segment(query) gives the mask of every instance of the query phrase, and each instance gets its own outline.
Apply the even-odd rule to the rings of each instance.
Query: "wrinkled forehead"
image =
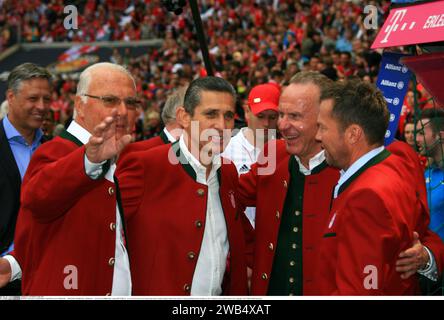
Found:
[[[123,91],[130,92],[134,95],[136,91],[136,87],[133,79],[129,75],[122,71],[116,70],[109,68],[100,68],[91,73],[91,82],[89,86],[90,89],[96,89],[110,91],[109,94],[116,94],[116,91]]]
[[[278,106],[280,112],[305,112],[318,111],[320,104],[320,93],[318,87],[313,84],[309,83],[310,84],[291,84],[287,87],[283,91],[279,101],[279,108]]]

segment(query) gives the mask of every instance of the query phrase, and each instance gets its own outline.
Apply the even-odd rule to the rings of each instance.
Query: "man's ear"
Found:
[[[183,128],[187,128],[190,126],[191,122],[191,115],[181,106],[176,109],[176,120],[179,125]]]
[[[76,95],[74,101],[74,108],[76,112],[76,117],[80,119],[84,119],[85,115],[84,114],[85,103],[83,101],[81,96]]]
[[[351,145],[353,145],[359,142],[363,137],[363,128],[356,124],[351,124],[345,131],[345,138],[347,142]]]
[[[13,104],[14,98],[15,100],[15,95],[12,89],[8,89],[6,92],[6,98],[8,102],[8,106],[9,105]]]

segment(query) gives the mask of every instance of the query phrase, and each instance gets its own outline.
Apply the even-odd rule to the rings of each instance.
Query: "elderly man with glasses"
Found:
[[[114,178],[115,160],[121,151],[130,141],[131,137],[127,134],[129,125],[135,117],[140,103],[136,96],[136,86],[133,78],[127,70],[120,66],[109,63],[98,63],[83,71],[78,84],[75,105],[74,119],[66,131],[38,149],[31,161],[23,182],[22,204],[17,224],[14,256],[18,261],[22,270],[22,291],[24,295],[130,295],[132,290],[131,276],[126,243],[125,221],[120,201],[118,183]],[[18,270],[11,270],[13,276]]]

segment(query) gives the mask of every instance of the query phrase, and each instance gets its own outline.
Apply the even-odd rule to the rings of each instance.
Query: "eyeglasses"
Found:
[[[127,109],[132,110],[134,110],[140,107],[141,107],[142,101],[134,97],[129,97],[121,99],[119,97],[111,95],[102,96],[98,96],[86,94],[82,94],[82,96],[84,96],[92,98],[101,100],[105,106],[106,107],[110,108],[114,108],[121,104],[122,99],[124,103]]]

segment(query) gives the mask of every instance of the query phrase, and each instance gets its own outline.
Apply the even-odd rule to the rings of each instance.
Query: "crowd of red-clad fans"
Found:
[[[318,70],[334,80],[357,77],[375,83],[382,55],[369,49],[377,31],[364,26],[365,15],[363,11],[366,5],[374,5],[378,10],[377,20],[380,27],[389,10],[390,1],[304,0],[201,0],[200,5],[201,15],[208,38],[208,46],[215,71],[234,85],[240,97],[245,98],[250,88],[258,84],[272,81],[284,85],[298,70]],[[132,1],[116,0],[88,0],[68,1],[78,9],[78,30],[66,30],[62,22],[67,15],[63,10],[65,3],[61,0],[0,0],[0,52],[13,43],[20,29],[22,42],[40,42],[47,43],[61,41],[77,42],[104,41],[133,41],[159,38],[164,40],[161,48],[151,50],[139,57],[132,56],[130,49],[115,50],[109,60],[127,66],[136,79],[144,104],[137,131],[137,139],[149,138],[160,131],[161,123],[159,115],[163,104],[170,90],[186,84],[195,77],[206,73],[202,60],[190,10],[185,8],[184,13],[178,16],[166,11],[159,0]],[[58,79],[53,98],[53,109],[56,123],[65,124],[71,117],[76,84],[75,80]],[[400,125],[401,135],[413,111],[413,91],[409,90],[406,98]],[[419,95],[420,106],[425,107],[430,96],[420,86]],[[240,119],[243,110],[238,107]]]

